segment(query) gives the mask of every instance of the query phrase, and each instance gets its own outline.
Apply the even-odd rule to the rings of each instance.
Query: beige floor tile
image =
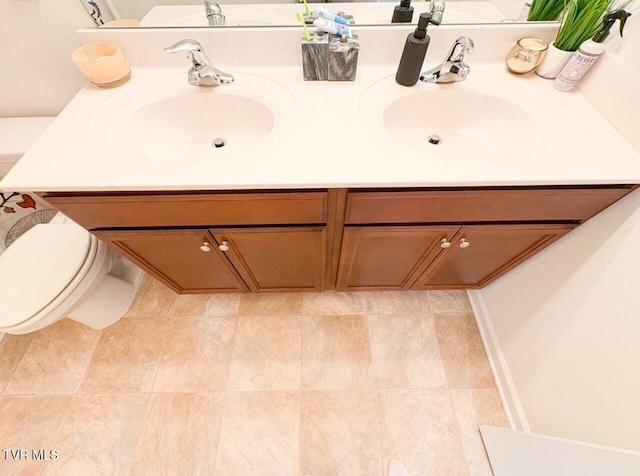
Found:
[[[215,470],[215,475],[276,475],[281,476],[298,475],[299,420],[299,398],[297,392],[242,392],[227,394],[222,427],[218,447],[218,453]]]
[[[371,359],[367,321],[366,316],[357,316],[341,315],[339,316],[304,316],[303,323],[302,386],[306,389],[346,389],[372,388]]]
[[[383,475],[377,414],[376,395],[372,392],[360,391],[330,391],[326,392],[303,392],[301,406],[300,475]]]
[[[165,317],[172,314],[177,299],[179,295],[152,276],[147,274],[144,278],[142,283],[131,306],[124,317]]]
[[[103,474],[113,476],[128,474],[134,449],[143,425],[149,395],[76,395],[72,404],[68,411],[68,415],[55,446],[60,452],[60,457],[55,466],[51,465],[47,468],[46,475],[82,476]]]
[[[6,335],[0,343],[0,395],[3,392],[9,380],[18,366],[29,346],[35,334],[31,333],[23,335]]]
[[[73,397],[69,396],[50,395],[48,396],[6,396],[0,399],[0,440],[4,450],[28,450],[27,459],[13,459],[19,455],[13,453],[0,455],[0,473],[4,476],[42,474],[47,467],[58,463],[56,455],[49,452],[57,449],[55,443],[62,426]],[[42,457],[39,453],[33,454],[32,450],[38,451],[44,449],[46,457],[52,460],[44,461],[33,457]]]
[[[375,291],[362,293],[365,303],[365,312],[369,314],[386,314],[391,313],[395,314],[418,313],[429,313],[429,308],[427,298],[427,293],[423,291]]]
[[[368,316],[374,382],[375,388],[388,389],[415,388],[446,388],[446,380],[443,366],[439,351],[435,328],[432,316],[427,314],[405,314],[401,315],[388,314]]]
[[[329,291],[318,293],[303,293],[303,311],[305,315],[327,315],[350,314],[363,314],[365,305],[364,295],[361,293],[353,293]]]
[[[240,303],[238,313],[239,316],[300,316],[303,312],[303,293],[271,293],[261,294],[241,294]]]
[[[162,349],[167,341],[171,339],[169,332],[170,319],[164,318],[150,319],[144,318],[136,319],[122,319],[114,325],[103,330],[86,375],[80,389],[80,393],[128,393],[151,392],[156,374]]]
[[[438,476],[443,475],[462,476],[468,473],[462,442],[448,390],[447,389],[428,390],[380,391],[379,396],[380,426],[384,467],[386,471],[394,460],[405,466],[411,475],[421,475]]]
[[[161,357],[153,390],[155,392],[178,392],[182,393],[219,391],[227,388],[236,322],[236,317],[210,317],[212,318],[173,319],[170,328],[170,338],[163,344]]]
[[[228,388],[230,390],[299,390],[301,385],[302,331],[302,316],[262,316],[256,317],[243,316],[238,318]]]
[[[203,475],[212,474],[215,462],[224,406],[224,393],[215,394],[152,394],[144,426],[135,452],[131,472],[131,476],[147,475],[151,476],[172,475]]]
[[[472,312],[471,306],[467,296],[466,291],[458,290],[444,290],[442,291],[428,291],[427,296],[431,312],[436,313],[467,313]]]
[[[472,314],[441,314],[434,316],[440,349],[449,388],[495,388],[495,384],[478,330]]]
[[[5,394],[63,394],[76,392],[85,374],[101,332],[67,319],[63,319],[55,324],[35,333],[32,342],[5,389]]]
[[[456,389],[450,391],[459,427],[461,432],[464,449],[471,476],[492,476],[492,472],[487,458],[479,431],[479,426],[488,425],[508,427],[508,423],[497,389]]]
[[[218,294],[208,295],[204,294],[196,295],[178,295],[172,315],[175,317],[203,317],[226,316],[233,316],[237,315],[241,295],[238,293],[231,293],[227,294]]]

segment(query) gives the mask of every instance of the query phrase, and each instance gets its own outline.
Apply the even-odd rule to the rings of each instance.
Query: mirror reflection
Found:
[[[424,1],[394,0],[390,1],[334,3],[316,3],[310,0],[308,5],[296,2],[283,3],[279,0],[140,0],[134,2],[127,0],[80,0],[95,23],[101,27],[201,27],[256,26],[294,26],[299,24],[296,16],[298,12],[307,12],[310,16],[320,7],[352,17],[351,22],[356,25],[388,25],[399,20],[404,23],[416,23],[420,13],[431,10],[432,2]],[[515,21],[527,0],[447,0],[436,2],[444,6],[442,24],[494,24]]]

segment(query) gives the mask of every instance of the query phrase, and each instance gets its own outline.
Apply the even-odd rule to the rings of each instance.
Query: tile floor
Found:
[[[491,475],[477,429],[479,424],[508,426],[466,296],[461,292],[351,293],[179,296],[147,276],[126,318],[111,327],[98,332],[65,319],[42,331],[27,336],[7,336],[0,344],[0,450],[55,450],[60,457],[51,461],[15,460],[5,451],[0,454],[1,475],[337,475],[387,475],[392,461],[412,475]]]

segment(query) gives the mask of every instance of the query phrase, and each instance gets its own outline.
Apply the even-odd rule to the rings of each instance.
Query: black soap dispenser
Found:
[[[410,6],[410,0],[401,0],[400,4],[395,6],[392,18],[390,23],[410,23],[412,20],[413,12],[414,10],[412,6]]]
[[[427,27],[429,23],[438,24],[432,17],[431,12],[425,12],[420,15],[417,27],[414,32],[409,34],[407,37],[400,61],[395,79],[398,84],[406,86],[413,86],[418,80],[423,64],[430,40],[430,38],[427,34]]]

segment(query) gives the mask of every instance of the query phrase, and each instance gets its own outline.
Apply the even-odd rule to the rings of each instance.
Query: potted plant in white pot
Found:
[[[554,41],[550,46],[544,59],[536,71],[539,76],[551,79],[555,78],[566,63],[583,42],[593,37],[600,27],[603,16],[611,6],[612,0],[568,0],[566,9],[562,19],[560,28]]]
[[[565,8],[566,4],[566,0],[533,0],[527,17],[527,21],[556,21],[558,18]]]

